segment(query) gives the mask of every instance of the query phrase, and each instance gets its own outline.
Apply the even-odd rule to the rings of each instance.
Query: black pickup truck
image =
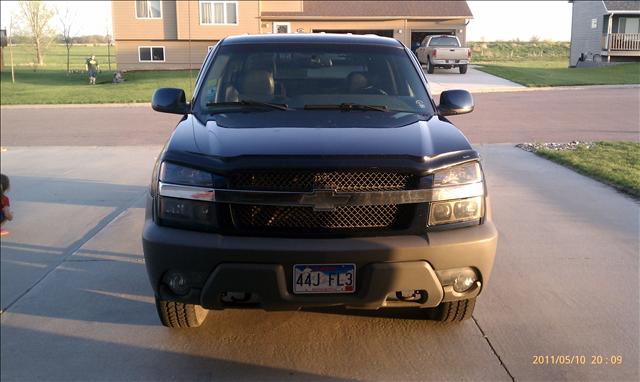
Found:
[[[399,41],[384,37],[322,34],[233,36],[220,41],[208,54],[196,80],[193,99],[188,103],[183,89],[159,88],[153,96],[153,110],[184,115],[157,160],[153,171],[142,238],[146,265],[161,322],[168,327],[199,327],[210,311],[232,308],[259,308],[267,310],[295,310],[310,307],[342,306],[351,309],[420,308],[425,317],[443,321],[459,321],[471,317],[477,296],[488,283],[496,250],[497,232],[491,220],[490,202],[478,153],[446,116],[473,111],[472,95],[462,90],[444,91],[437,106],[428,90],[426,78],[414,55]]]

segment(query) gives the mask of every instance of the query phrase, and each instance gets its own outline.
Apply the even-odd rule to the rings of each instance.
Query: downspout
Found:
[[[613,13],[609,13],[609,19],[608,24],[606,41],[607,43],[607,63],[610,63],[610,59],[611,55],[610,56],[611,46],[610,41],[611,37],[612,27],[612,21]]]

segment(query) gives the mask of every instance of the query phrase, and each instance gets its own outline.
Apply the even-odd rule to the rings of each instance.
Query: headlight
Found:
[[[429,218],[429,226],[444,224],[479,220],[483,215],[483,197],[473,197],[475,198],[457,199],[450,201],[432,203]]]
[[[214,202],[214,192],[213,187],[221,185],[223,179],[216,175],[203,171],[166,162],[163,162],[160,169],[159,180],[160,180],[157,210],[160,224],[180,228],[185,228],[212,231],[218,227],[216,207]]]
[[[482,171],[478,162],[471,162],[452,167],[433,173],[433,190],[434,200],[430,206],[428,226],[434,226],[446,224],[461,223],[467,222],[471,224],[479,221],[484,215],[484,187]]]
[[[210,173],[203,171],[166,162],[162,162],[160,170],[160,181],[162,182],[183,185],[187,185],[207,187],[214,187],[214,175]]]
[[[454,166],[434,173],[434,180],[433,185],[434,187],[459,185],[480,182],[482,181],[482,173],[478,162],[472,162],[464,164],[458,166]]]
[[[185,199],[181,199],[159,196],[158,216],[162,225],[172,226],[180,228],[187,228],[209,230],[217,228],[217,220],[215,204],[211,202],[205,202]]]

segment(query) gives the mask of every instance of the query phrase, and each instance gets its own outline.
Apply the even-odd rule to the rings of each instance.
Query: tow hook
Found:
[[[401,301],[408,302],[415,302],[421,304],[427,302],[427,292],[424,290],[415,290],[411,291],[396,291],[396,298]]]

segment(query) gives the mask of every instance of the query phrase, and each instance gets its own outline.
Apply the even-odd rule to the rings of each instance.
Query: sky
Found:
[[[518,38],[525,41],[534,36],[544,39],[560,41],[569,41],[570,37],[571,17],[571,4],[564,0],[554,1],[467,1],[474,16],[467,28],[467,39],[471,41],[480,41],[509,40]],[[63,9],[67,7],[76,15],[75,22],[75,33],[79,35],[99,34],[104,35],[108,26],[111,30],[111,1],[45,1],[51,5]],[[0,0],[1,28],[7,28],[11,14],[15,14],[19,9],[17,1]],[[59,23],[54,22],[53,27],[59,28]]]

